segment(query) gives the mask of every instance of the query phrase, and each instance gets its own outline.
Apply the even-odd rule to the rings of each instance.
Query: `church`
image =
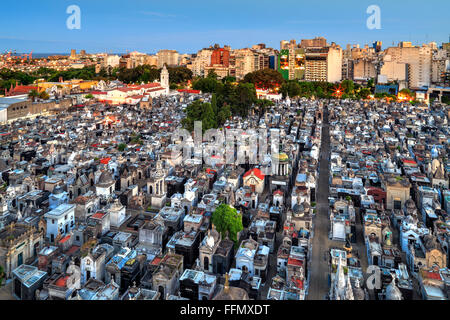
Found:
[[[169,94],[169,72],[164,64],[164,66],[161,71],[161,79],[160,83],[155,82],[146,84],[136,85],[131,85],[117,88],[107,91],[93,91],[91,93],[98,102],[114,105],[126,104],[135,105],[142,101],[151,103],[151,99]]]

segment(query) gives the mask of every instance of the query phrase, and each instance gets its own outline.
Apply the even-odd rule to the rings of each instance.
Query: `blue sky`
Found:
[[[450,1],[446,0],[389,0],[344,0],[338,1],[318,0],[208,0],[164,0],[49,0],[31,1],[21,0],[9,5],[3,4],[0,22],[0,51],[14,49],[18,52],[64,53],[74,49],[84,49],[88,52],[121,52],[137,50],[142,52],[153,53],[161,49],[175,49],[182,53],[193,53],[214,43],[227,44],[234,48],[247,47],[257,43],[263,43],[278,49],[280,40],[300,39],[322,36],[343,46],[349,43],[362,45],[378,40],[383,41],[383,48],[399,41],[411,41],[415,44],[435,41],[439,44],[449,41],[450,27]],[[81,30],[70,30],[66,28],[67,13],[66,8],[70,5],[78,5],[81,9]],[[369,16],[366,12],[367,7],[374,4],[381,8],[381,30],[369,30],[366,26],[366,21]]]

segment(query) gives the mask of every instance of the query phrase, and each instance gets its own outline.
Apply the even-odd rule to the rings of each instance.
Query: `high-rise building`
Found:
[[[401,42],[398,47],[391,47],[386,49],[384,59],[384,64],[379,73],[387,76],[388,81],[400,80],[406,80],[409,88],[417,89],[421,87],[430,85],[432,76],[431,74],[432,64],[432,48],[427,45],[420,46],[412,46],[410,42]]]
[[[147,56],[146,56],[145,60],[145,64],[147,65],[154,66],[158,66],[158,57],[155,55],[149,55]]]
[[[204,72],[205,68],[211,64],[211,58],[213,50],[212,48],[205,48],[201,50],[192,58],[192,71],[194,76],[204,76],[205,74]]]
[[[221,65],[225,67],[229,67],[230,50],[223,48],[217,48],[215,49],[214,49],[211,55],[211,65]]]
[[[291,41],[282,40],[280,43],[280,50],[284,50],[292,48],[296,48],[297,47],[296,40],[289,40]]]
[[[300,47],[305,48],[320,48],[325,47],[327,46],[327,42],[325,38],[321,37],[317,37],[313,39],[302,39],[300,45]]]
[[[177,66],[179,62],[179,53],[175,50],[161,50],[157,53],[158,63],[158,68],[162,68],[164,64],[168,65],[169,66]]]
[[[282,75],[284,79],[289,80],[295,80],[293,79],[303,80],[305,75],[305,50],[302,48],[290,48],[288,49],[282,49],[278,58],[278,70]]]
[[[256,71],[260,61],[256,58],[257,56],[253,50],[248,48],[243,49],[237,49],[232,51],[230,57],[230,76],[235,76],[238,80],[244,78],[246,74]]]
[[[443,49],[433,51],[432,58],[431,82],[435,85],[446,85],[446,73],[450,68],[450,63],[449,56],[447,51]]]
[[[338,82],[342,80],[342,67],[343,53],[341,48],[333,43],[331,46],[319,48],[312,47],[305,49],[305,80],[310,81],[315,81]]]
[[[370,59],[359,59],[357,60],[353,60],[353,80],[358,81],[368,81],[369,79],[376,78],[377,76],[375,61]]]

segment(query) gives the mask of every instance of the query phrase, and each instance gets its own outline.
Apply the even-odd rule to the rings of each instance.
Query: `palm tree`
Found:
[[[33,89],[29,92],[28,97],[32,99],[33,102],[35,102],[35,100],[38,96],[39,98],[39,94],[37,90]]]
[[[50,98],[49,94],[45,91],[43,91],[39,94],[39,98],[43,100],[48,100]]]

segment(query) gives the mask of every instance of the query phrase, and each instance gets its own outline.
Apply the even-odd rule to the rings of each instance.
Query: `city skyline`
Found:
[[[234,48],[248,47],[255,43],[264,43],[268,46],[278,48],[280,40],[311,38],[322,35],[330,42],[335,42],[343,47],[347,44],[369,44],[375,41],[383,41],[383,48],[395,45],[401,41],[410,41],[416,45],[435,41],[438,45],[449,40],[449,25],[444,14],[450,10],[450,3],[435,1],[439,9],[429,3],[413,1],[406,6],[402,3],[392,3],[385,1],[346,1],[345,5],[337,2],[327,1],[319,5],[302,1],[288,1],[275,5],[268,1],[247,1],[243,3],[233,0],[228,1],[226,5],[201,1],[192,6],[179,1],[171,1],[167,3],[132,0],[124,8],[119,1],[109,1],[107,7],[104,1],[89,2],[85,1],[57,1],[49,0],[38,3],[21,3],[3,9],[5,18],[0,22],[0,28],[4,31],[0,36],[0,51],[13,50],[21,52],[33,51],[39,53],[68,53],[73,48],[85,50],[92,53],[99,52],[122,53],[133,50],[149,53],[155,53],[161,49],[173,49],[183,53],[194,53],[203,48],[213,44],[229,45]],[[68,30],[65,22],[69,16],[66,12],[67,7],[74,4],[81,8],[81,30]],[[370,15],[365,12],[372,3],[381,8],[381,30],[369,30],[366,25],[366,20]],[[425,26],[419,21],[427,21]]]

